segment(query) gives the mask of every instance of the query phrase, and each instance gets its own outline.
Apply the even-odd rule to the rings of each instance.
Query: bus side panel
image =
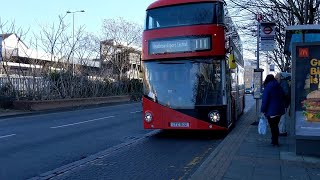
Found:
[[[243,113],[245,107],[244,106],[245,96],[244,89],[240,89],[239,92],[239,100],[240,106],[239,104],[240,108],[239,111],[239,115]]]
[[[244,90],[239,90],[239,92],[238,93],[236,91],[232,91],[232,103],[231,107],[232,111],[232,118],[235,122],[237,120],[239,116],[243,113],[245,107],[244,106],[245,97]],[[237,98],[237,93],[238,95],[238,97]]]
[[[192,117],[174,110],[163,106],[152,101],[144,97],[143,98],[143,113],[144,115],[146,111],[151,112],[154,116],[153,120],[150,124],[144,121],[144,128],[147,129],[180,129],[201,130],[227,130],[226,128],[214,125],[198,119]],[[189,123],[189,127],[172,127],[170,126],[171,122],[176,123]],[[210,127],[211,124],[211,129]]]
[[[233,122],[237,120],[237,103],[236,99],[237,101],[236,95],[236,91],[232,91],[231,94],[231,103],[232,101],[231,106],[231,114],[232,120]]]

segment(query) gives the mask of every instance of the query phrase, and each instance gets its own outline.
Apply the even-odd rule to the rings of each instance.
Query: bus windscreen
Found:
[[[214,3],[197,3],[189,4],[164,7],[148,10],[147,12],[145,29],[148,30],[161,28],[172,27],[192,25],[211,24],[222,24],[224,20],[224,15],[223,4],[220,2],[216,2]]]
[[[218,105],[222,105],[222,101],[223,93],[222,95],[221,64],[222,61],[216,60],[194,59],[195,60],[163,61],[159,62],[153,61],[144,62],[145,69],[144,80],[144,93],[145,97],[165,106],[176,109],[192,109],[198,106]]]

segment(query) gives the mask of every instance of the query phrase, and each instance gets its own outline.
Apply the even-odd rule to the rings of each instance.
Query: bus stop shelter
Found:
[[[291,81],[291,95],[290,114],[290,118],[287,123],[290,135],[294,137],[295,143],[295,153],[301,155],[307,155],[320,156],[320,96],[317,100],[317,94],[320,93],[320,25],[298,25],[296,26],[288,26],[286,29],[286,36],[284,53],[291,57],[291,72],[292,76]]]

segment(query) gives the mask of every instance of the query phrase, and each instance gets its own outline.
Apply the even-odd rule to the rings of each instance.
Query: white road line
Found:
[[[132,103],[116,105],[105,106],[92,108],[77,110],[73,110],[62,112],[64,111],[60,112],[53,112],[42,114],[38,114],[25,116],[19,117],[14,117],[14,119],[18,119],[22,119],[28,117],[37,117],[52,115],[57,114],[61,115],[63,113],[75,113],[79,111],[84,111],[88,110],[88,111],[92,110],[96,110],[108,108],[124,106],[129,106],[137,104],[137,105],[141,105],[141,102],[136,102],[138,103]],[[9,119],[13,119],[13,118],[8,117],[8,118],[1,119],[0,122],[5,121],[7,121]]]
[[[15,134],[12,134],[8,135],[0,136],[0,140],[2,138],[6,138],[17,135]]]
[[[69,124],[57,126],[51,127],[49,127],[53,129],[67,127],[69,126],[73,126],[76,125],[90,122],[97,121],[101,120],[116,117],[114,116],[107,116],[109,117],[105,117],[89,120],[80,122]]]
[[[138,113],[143,112],[141,110],[139,111],[129,112],[132,113]]]

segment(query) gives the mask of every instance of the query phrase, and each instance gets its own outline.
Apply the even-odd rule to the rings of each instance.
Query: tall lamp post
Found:
[[[74,42],[75,44],[74,39],[74,23],[75,25],[74,20],[74,14],[79,12],[80,13],[86,12],[83,10],[79,10],[77,11],[69,11],[65,12],[68,14],[72,13],[73,17],[73,31],[72,35],[73,37],[72,52],[72,71],[74,76],[74,47],[75,46]]]

